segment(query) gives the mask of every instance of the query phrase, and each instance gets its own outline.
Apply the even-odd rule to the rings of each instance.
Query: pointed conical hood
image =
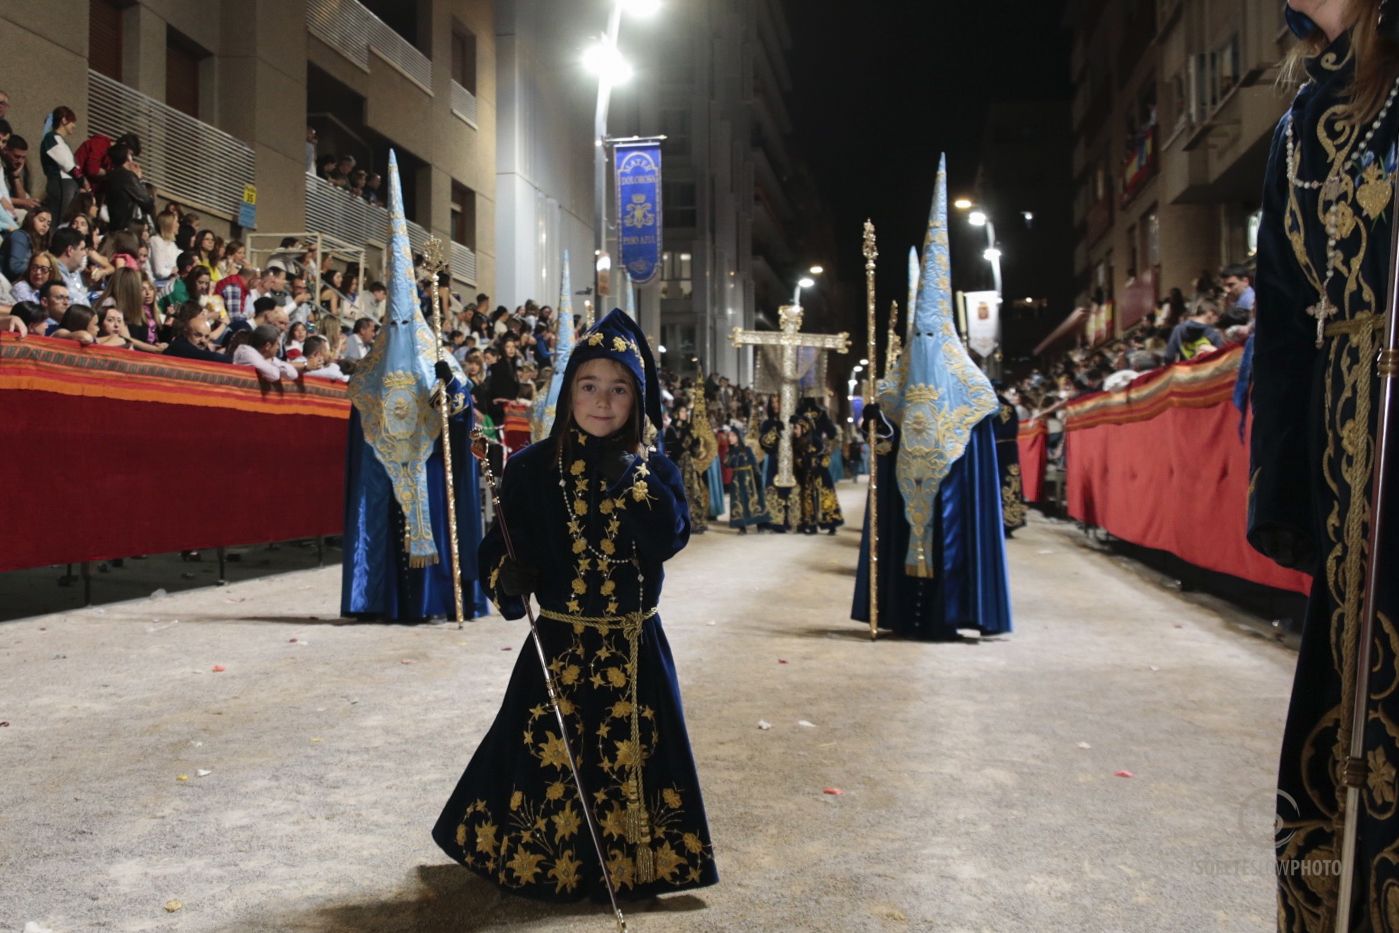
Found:
[[[556,316],[556,340],[552,362],[553,371],[547,392],[537,404],[535,424],[533,428],[533,439],[537,441],[550,434],[556,417],[557,405],[564,382],[564,377],[574,344],[574,323],[569,250],[564,250],[563,255],[560,293]]]
[[[915,316],[914,312],[916,304],[920,275],[920,263],[916,247],[910,246],[908,255],[907,280],[906,328],[905,339],[906,344],[914,331]]]
[[[941,158],[925,241],[910,338],[898,373],[903,381],[892,416],[902,429],[901,447],[895,471],[911,530],[905,569],[910,575],[927,577],[935,575],[930,560],[939,551],[932,545],[934,505],[941,482],[966,449],[973,427],[999,407],[988,377],[974,365],[953,326],[947,212],[946,157]]]
[[[390,225],[386,321],[372,348],[353,374],[346,391],[359,414],[363,435],[387,473],[405,518],[405,546],[411,566],[425,566],[439,560],[431,529],[425,465],[442,427],[439,419],[430,398],[435,387],[436,338],[423,317],[418,305],[396,156],[391,149],[388,167],[388,202]]]

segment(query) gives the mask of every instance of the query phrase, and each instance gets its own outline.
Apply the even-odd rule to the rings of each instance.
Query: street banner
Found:
[[[1000,299],[996,291],[964,292],[968,346],[981,357],[989,357],[998,347],[1000,340]]]
[[[662,246],[661,163],[659,142],[653,140],[634,143],[617,143],[614,155],[615,160],[619,251],[621,266],[630,277],[632,286],[644,286],[653,281],[660,269]]]

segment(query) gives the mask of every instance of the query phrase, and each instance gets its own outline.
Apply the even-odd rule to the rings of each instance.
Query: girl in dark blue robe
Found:
[[[1389,281],[1399,112],[1399,61],[1393,36],[1377,37],[1373,3],[1358,3],[1361,24],[1328,35],[1304,18],[1288,17],[1303,39],[1307,79],[1275,130],[1263,190],[1256,286],[1248,540],[1281,565],[1314,575],[1282,745],[1275,824],[1279,931],[1334,930],[1346,805],[1342,775],[1348,770],[1357,647],[1369,561],[1381,567],[1370,667],[1355,872],[1356,898],[1350,929],[1394,930],[1399,874],[1399,807],[1395,776],[1399,758],[1399,547],[1399,495],[1389,499],[1378,553],[1369,553],[1371,487],[1377,420],[1378,366]],[[1375,97],[1370,106],[1352,114],[1361,67]]]
[[[646,339],[632,320],[616,309],[580,339],[569,360],[552,435],[510,458],[500,492],[501,508],[517,557],[509,558],[499,516],[480,546],[480,572],[506,618],[523,617],[530,593],[539,601],[539,632],[556,682],[589,806],[599,828],[608,872],[622,897],[639,897],[714,884],[717,875],[701,793],[684,721],[675,667],[657,612],[666,561],[688,543],[691,522],[680,472],[662,452],[635,446],[645,430],[641,409],[657,431],[661,426],[659,383]],[[603,879],[534,647],[522,649],[500,710],[432,830],[435,841],[452,858],[513,893],[548,901],[605,896]],[[572,400],[597,390],[578,372],[595,359],[616,362],[633,382],[631,422],[614,433],[594,435],[586,410]]]
[[[1015,408],[1004,396],[998,392],[999,409],[994,426],[996,452],[1002,499],[1002,513],[1005,537],[1011,537],[1014,531],[1026,525],[1027,511],[1023,496],[1023,488],[1018,445],[1019,418]]]

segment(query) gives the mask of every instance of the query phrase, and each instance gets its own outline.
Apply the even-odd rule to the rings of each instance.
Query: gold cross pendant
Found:
[[[1329,298],[1323,296],[1319,302],[1307,308],[1306,313],[1317,320],[1317,333],[1315,346],[1320,349],[1324,343],[1324,331],[1327,320],[1337,314],[1338,309],[1330,303]]]

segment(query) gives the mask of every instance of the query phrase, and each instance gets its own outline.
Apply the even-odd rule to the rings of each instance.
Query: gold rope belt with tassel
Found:
[[[1360,312],[1354,318],[1328,323],[1324,329],[1324,336],[1329,337],[1335,337],[1343,335],[1352,336],[1357,336],[1370,331],[1377,331],[1381,334],[1385,333],[1387,317],[1373,312]]]
[[[641,738],[638,686],[640,637],[643,623],[657,614],[658,607],[622,615],[592,616],[561,612],[541,607],[539,613],[540,618],[573,625],[576,629],[591,628],[605,635],[620,631],[627,640],[628,658],[627,669],[630,712],[631,745],[635,752],[634,763],[626,783],[626,839],[636,847],[636,884],[652,883],[655,879],[655,866],[649,820],[645,804],[643,780],[643,748]]]

